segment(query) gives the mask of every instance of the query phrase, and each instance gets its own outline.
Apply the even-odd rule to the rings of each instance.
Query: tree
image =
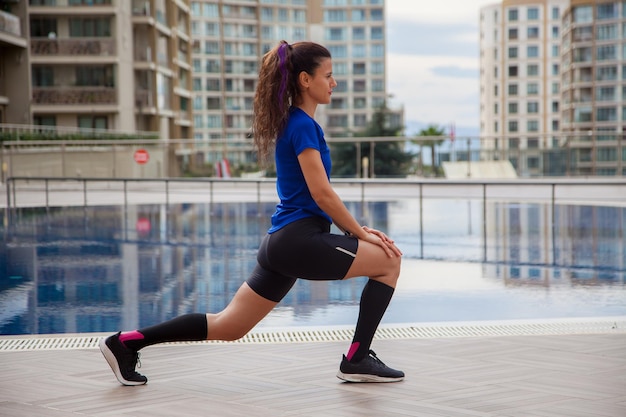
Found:
[[[421,147],[431,147],[431,160],[432,170],[435,176],[438,174],[438,168],[436,164],[436,156],[435,147],[442,144],[446,139],[432,139],[435,137],[440,136],[444,136],[445,132],[444,128],[437,126],[439,125],[431,124],[425,129],[420,130],[417,136],[420,137],[429,137],[429,139],[413,141]]]
[[[408,171],[413,155],[404,150],[402,141],[378,142],[374,144],[374,150],[373,161],[368,162],[374,166],[374,175],[379,176],[389,177],[398,176],[405,176]],[[355,174],[359,178],[362,174],[357,172],[356,146],[360,146],[360,156],[370,158],[372,142],[358,142],[354,143],[343,143],[333,146],[333,176],[351,176]],[[396,137],[400,135],[403,126],[390,126],[387,122],[387,116],[388,110],[385,103],[375,111],[367,127],[362,131],[353,135],[358,138],[377,137]]]

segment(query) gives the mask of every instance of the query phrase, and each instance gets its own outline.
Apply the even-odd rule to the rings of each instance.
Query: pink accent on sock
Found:
[[[347,354],[346,358],[350,361],[358,349],[360,345],[360,342],[356,342],[352,343]]]
[[[144,339],[144,335],[135,329],[134,331],[125,332],[120,334],[119,338],[120,342],[122,342],[125,346],[125,342],[131,340]]]

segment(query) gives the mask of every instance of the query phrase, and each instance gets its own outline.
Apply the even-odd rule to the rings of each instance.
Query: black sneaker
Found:
[[[101,351],[119,382],[124,385],[142,385],[147,383],[147,378],[135,371],[139,358],[139,353],[125,347],[119,339],[120,332],[100,341],[99,346]]]
[[[352,382],[397,382],[404,379],[404,372],[390,368],[383,363],[371,349],[367,357],[356,363],[348,361],[344,354],[337,377],[345,381]]]

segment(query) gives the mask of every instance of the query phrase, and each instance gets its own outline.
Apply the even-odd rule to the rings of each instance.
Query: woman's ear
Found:
[[[298,82],[300,86],[304,89],[308,88],[309,86],[311,76],[305,71],[301,71],[298,76]]]

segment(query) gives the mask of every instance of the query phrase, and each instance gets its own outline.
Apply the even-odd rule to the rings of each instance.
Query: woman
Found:
[[[228,306],[218,314],[187,314],[148,328],[113,335],[100,341],[100,348],[119,381],[125,385],[138,385],[147,383],[147,378],[135,371],[139,350],[153,344],[178,341],[235,340],[244,336],[280,302],[298,278],[313,280],[337,280],[369,276],[361,297],[359,315],[352,343],[341,361],[338,378],[352,382],[394,382],[404,379],[404,373],[387,367],[369,348],[374,334],[391,299],[400,272],[401,252],[382,231],[359,225],[330,185],[329,174],[331,169],[330,154],[321,127],[313,120],[317,105],[330,103],[332,91],[337,84],[332,74],[331,54],[322,46],[308,41],[290,45],[283,41],[263,57],[254,104],[253,134],[259,156],[265,160],[274,149],[277,174],[277,189],[280,201],[272,218],[271,226],[261,245],[257,256],[258,264],[247,281],[243,283]],[[330,227],[333,222],[345,235],[331,234]]]

